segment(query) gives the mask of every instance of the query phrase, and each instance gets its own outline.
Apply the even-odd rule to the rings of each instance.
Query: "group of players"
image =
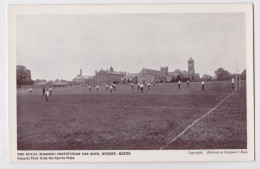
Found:
[[[142,94],[144,90],[144,87],[147,87],[149,91],[150,89],[150,84],[149,82],[146,82],[142,83],[137,83],[137,89],[141,91]],[[116,83],[111,83],[108,87],[108,84],[105,84],[105,87],[106,91],[110,90],[110,93],[112,93],[113,89],[114,91],[116,87]],[[89,93],[92,89],[92,88],[96,87],[96,92],[100,91],[99,90],[99,84],[96,84],[92,83],[94,84],[89,84],[88,89],[89,87]],[[204,91],[205,85],[204,81],[201,82],[202,86],[202,90]],[[181,82],[179,79],[178,84],[179,91],[181,88]],[[134,83],[128,83],[129,86],[130,84],[133,91],[134,89]],[[190,83],[188,79],[187,81],[187,85],[189,88],[189,83]],[[155,84],[155,82],[152,82],[153,87]],[[80,86],[78,85],[77,87],[79,88]],[[165,82],[162,83],[165,84]]]
[[[96,87],[96,90],[98,93],[99,89],[99,84],[91,84],[93,85],[89,84],[88,89],[89,87],[89,93],[92,89],[92,87]],[[116,89],[116,83],[111,83],[109,87],[110,93],[112,93],[112,91]],[[106,91],[108,91],[108,84],[105,84]]]
[[[45,88],[44,86],[42,92],[43,95],[46,99],[47,102],[49,98],[49,96],[53,95],[52,94],[52,88],[51,87],[46,89]],[[32,93],[32,88],[29,88],[29,92],[31,96]]]
[[[43,92],[43,96],[47,99],[45,100],[48,101],[50,95],[51,97],[52,93],[52,89],[51,87],[46,89],[43,86],[42,94]],[[150,84],[149,82],[146,82],[142,83],[137,83],[137,89],[141,91],[142,94],[144,90],[144,87],[147,87],[149,91],[150,89]],[[109,88],[110,94],[111,94],[113,90],[116,90],[116,83],[111,83],[108,87],[108,84],[104,84],[107,92]],[[96,87],[96,92],[100,91],[99,90],[99,84],[89,84],[88,89],[89,87],[89,93],[92,89],[92,88]],[[205,87],[205,83],[203,80],[201,83],[202,87],[202,91],[204,91]],[[235,86],[235,81],[233,77],[232,79],[232,88],[236,87]],[[134,83],[128,83],[128,85],[131,85],[131,89],[134,90]],[[178,84],[179,91],[181,88],[181,82],[179,79]],[[32,93],[32,88],[30,88],[29,90],[30,96]],[[188,87],[190,83],[188,79],[186,83]],[[155,84],[155,82],[152,82],[153,87]],[[77,85],[77,89],[78,88],[81,86]],[[162,83],[165,84],[165,82]]]

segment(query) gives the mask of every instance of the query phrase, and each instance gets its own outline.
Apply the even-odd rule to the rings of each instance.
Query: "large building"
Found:
[[[161,67],[161,68],[160,72],[159,70],[155,70],[151,69],[143,68],[139,74],[138,75],[138,82],[142,83],[143,82],[163,82],[167,81],[168,71],[168,67]]]
[[[174,70],[176,71],[170,72],[169,73],[168,68],[167,66],[163,67],[162,66],[160,70],[155,70],[151,69],[143,68],[140,73],[137,74],[137,81],[142,83],[143,82],[169,82],[188,81],[186,80],[193,81],[199,81],[200,78],[198,73],[195,73],[194,61],[191,57],[188,61],[188,71],[184,70],[182,71],[179,69]],[[128,77],[126,76],[125,76],[126,78]]]
[[[101,69],[102,70],[96,71],[95,79],[94,77],[96,83],[101,84],[107,83],[105,84],[112,83],[118,83],[122,82],[123,77],[127,74],[124,72],[118,71],[114,71],[112,65],[109,70],[105,70]]]

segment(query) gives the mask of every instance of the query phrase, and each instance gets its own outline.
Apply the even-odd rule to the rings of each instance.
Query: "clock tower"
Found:
[[[188,61],[188,70],[190,82],[192,80],[194,80],[195,74],[194,61],[191,57]]]

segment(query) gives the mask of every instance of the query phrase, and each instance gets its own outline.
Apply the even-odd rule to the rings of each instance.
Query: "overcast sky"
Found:
[[[201,75],[206,74],[214,75],[214,72],[217,68],[222,67],[232,72],[239,70],[241,71],[246,68],[245,43],[245,17],[243,13],[227,13],[223,14],[99,14],[77,15],[21,15],[17,17],[17,63],[25,66],[32,71],[32,79],[43,79],[50,80],[61,79],[72,80],[79,72],[82,67],[84,75],[94,75],[95,70],[104,69],[109,69],[112,65],[114,70],[135,73],[141,72],[142,67],[159,70],[161,66],[168,66],[170,71],[177,69],[188,70],[188,60],[191,56],[195,61],[195,72]]]

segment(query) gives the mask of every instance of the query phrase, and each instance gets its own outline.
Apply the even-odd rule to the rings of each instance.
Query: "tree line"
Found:
[[[244,72],[238,73],[232,73],[234,74],[228,73],[230,72],[222,68],[218,68],[214,73],[215,73],[215,79],[218,80],[230,80],[232,78],[236,78],[237,75],[238,79],[240,75],[241,80],[245,80],[246,78],[246,69],[242,71]]]
[[[16,67],[17,83],[17,87],[21,88],[19,87],[26,85],[31,85],[36,84],[40,82],[68,82],[67,80],[59,79],[61,80],[57,79],[54,81],[50,80],[48,81],[44,79],[40,79],[32,80],[31,72],[30,70],[26,68],[26,66],[21,65],[17,65]]]

